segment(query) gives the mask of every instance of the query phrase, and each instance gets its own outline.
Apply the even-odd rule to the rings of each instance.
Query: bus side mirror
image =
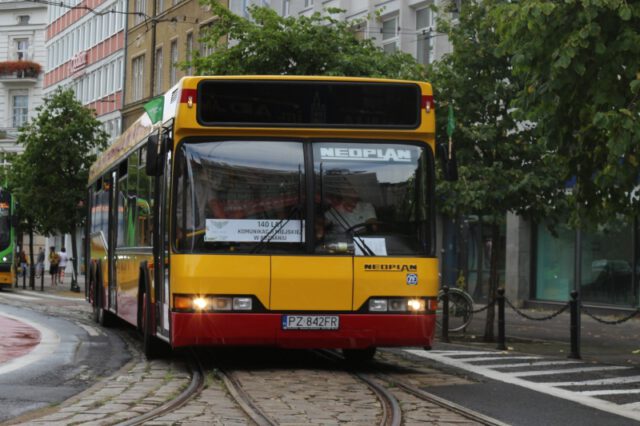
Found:
[[[453,145],[443,144],[439,144],[437,147],[438,155],[440,159],[442,167],[444,179],[448,181],[458,181],[458,173],[457,162]]]
[[[159,167],[158,166],[159,153],[158,150],[160,146],[158,142],[158,135],[154,134],[149,136],[147,141],[146,152],[146,165],[145,169],[148,176],[157,176]]]

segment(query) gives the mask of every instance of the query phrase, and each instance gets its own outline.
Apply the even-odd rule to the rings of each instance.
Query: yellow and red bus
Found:
[[[115,315],[138,327],[143,334],[144,350],[151,357],[159,340],[173,346],[262,345],[289,348],[341,348],[349,359],[372,358],[376,347],[431,346],[434,334],[438,273],[435,252],[434,160],[435,124],[432,89],[428,83],[364,78],[286,76],[225,76],[221,77],[185,77],[162,97],[162,120],[153,125],[146,113],[99,158],[90,170],[89,194],[87,298],[94,307],[95,320],[105,323]]]

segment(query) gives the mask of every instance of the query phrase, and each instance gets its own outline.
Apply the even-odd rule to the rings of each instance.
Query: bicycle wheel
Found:
[[[449,331],[460,331],[465,329],[471,321],[473,316],[473,300],[467,293],[462,290],[455,288],[451,288],[448,293],[449,299]],[[443,293],[441,290],[438,295],[438,303],[439,301],[438,313],[442,314],[442,307],[441,305]],[[439,320],[437,324],[441,326],[441,320]]]

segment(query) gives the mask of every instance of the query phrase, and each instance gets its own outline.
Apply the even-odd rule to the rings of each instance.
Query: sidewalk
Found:
[[[583,313],[581,316],[580,353],[582,360],[619,365],[631,365],[640,366],[640,315],[621,324],[615,325],[602,324]],[[529,320],[519,315],[506,305],[505,313],[506,346],[510,350],[541,355],[560,356],[567,356],[571,353],[570,338],[570,316],[568,311],[550,320],[540,321]],[[466,332],[450,333],[450,342],[496,349],[497,342],[483,342],[486,315],[486,311],[475,315]],[[556,311],[548,309],[520,309],[524,313],[536,319],[548,316]],[[621,318],[628,315],[622,312],[619,316],[598,314],[598,317],[609,321]],[[434,349],[441,345],[441,329],[437,329],[437,342]],[[494,328],[497,341],[497,307]],[[476,310],[483,306],[476,304]]]
[[[30,288],[29,276],[24,281],[22,276],[18,276],[18,286],[14,285],[12,288],[19,290],[31,291],[65,297],[72,297],[82,299],[84,299],[85,279],[85,275],[80,275],[77,277],[77,281],[80,291],[71,291],[71,274],[66,274],[63,283],[59,283],[56,287],[51,287],[51,276],[46,272],[43,282],[41,277],[36,277],[35,282],[35,290]]]

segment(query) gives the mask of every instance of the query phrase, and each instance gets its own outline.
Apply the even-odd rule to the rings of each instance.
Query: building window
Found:
[[[154,73],[155,79],[153,83],[154,91],[154,95],[162,93],[162,88],[163,66],[163,55],[162,48],[157,48],[155,56],[155,66]]]
[[[191,64],[191,62],[193,58],[193,32],[192,34],[191,32],[187,34],[186,41],[186,60],[189,65],[187,69],[187,74],[192,76],[193,72],[193,68]]]
[[[146,17],[146,0],[135,0],[134,8],[134,12],[136,13],[134,21],[135,25],[144,21]]]
[[[417,48],[416,57],[417,61],[422,64],[425,65],[429,64],[432,60],[433,42],[432,44],[433,37],[431,33],[432,21],[432,11],[428,8],[424,8],[416,11]]]
[[[163,12],[164,10],[164,0],[156,0],[156,14],[159,14]]]
[[[581,282],[575,286],[575,231],[562,227],[556,231],[556,235],[552,235],[544,224],[538,225],[536,238],[537,242],[536,266],[535,270],[536,284],[535,296],[537,300],[568,301],[571,290],[579,290],[581,299],[586,302],[627,306],[637,306],[635,291],[633,266],[634,252],[633,242],[634,224],[630,223],[616,223],[614,228],[610,229],[601,225],[598,230],[584,231],[581,240]]]
[[[132,101],[136,101],[142,99],[143,97],[144,71],[144,55],[140,55],[142,56],[137,57],[132,60],[132,74],[133,78],[132,83]]]
[[[205,57],[211,55],[213,52],[213,47],[208,44],[204,42],[200,42],[200,52],[201,56]],[[207,31],[211,26],[213,24],[209,23],[211,24],[207,24],[200,27],[200,36],[202,37],[207,35]]]
[[[28,94],[22,92],[12,94],[12,127],[17,128],[21,127],[27,122],[28,116]]]
[[[282,9],[282,14],[285,18],[286,17],[290,15],[290,0],[283,0]]]
[[[176,83],[177,79],[177,74],[178,52],[178,44],[176,39],[171,42],[171,49],[170,53],[171,57],[170,72],[170,85],[172,86]]]
[[[397,49],[397,45],[399,41],[398,26],[398,16],[394,16],[394,17],[387,19],[382,22],[382,32],[383,48],[386,53],[394,53]]]
[[[18,24],[21,25],[28,25],[30,20],[30,16],[28,15],[19,15],[18,18]]]
[[[26,38],[20,38],[18,39],[14,39],[15,55],[16,60],[28,60],[29,40]]]
[[[314,5],[314,0],[304,0],[304,8],[309,7]]]

